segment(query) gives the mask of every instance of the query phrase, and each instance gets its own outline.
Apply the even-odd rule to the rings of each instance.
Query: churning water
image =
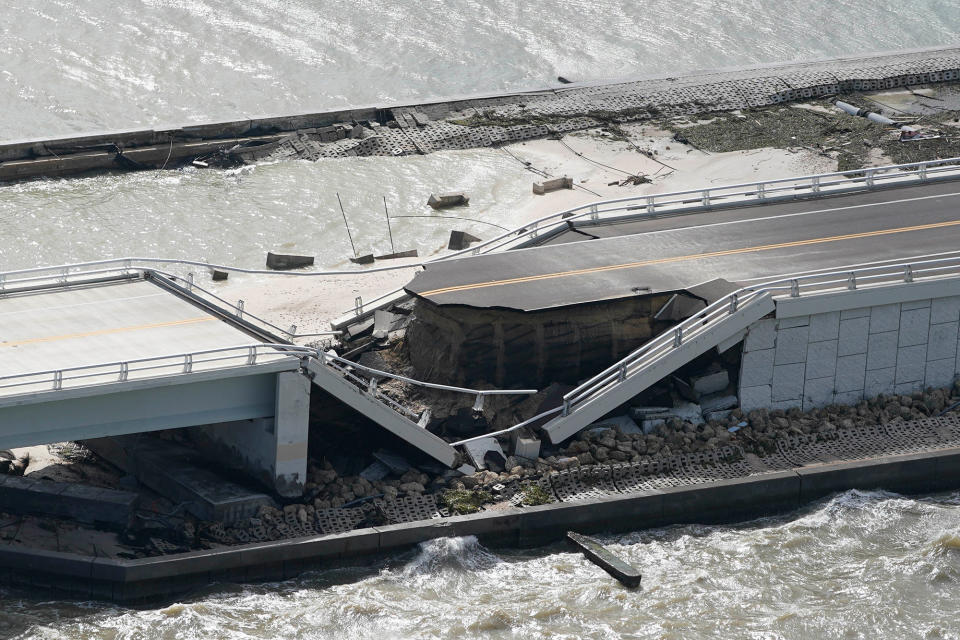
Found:
[[[632,76],[955,43],[960,26],[959,0],[812,0],[801,2],[774,0],[456,0],[323,0],[0,0],[0,140],[222,119],[544,86],[560,75],[573,79]],[[644,571],[644,586],[627,592],[582,558],[561,548],[534,553],[489,551],[470,539],[436,541],[382,565],[321,573],[278,584],[211,589],[183,603],[142,611],[0,591],[0,636],[24,638],[509,638],[960,638],[960,493],[918,499],[852,491],[788,517],[732,527],[677,527],[605,539]],[[381,199],[386,195],[393,214],[420,213],[430,191],[460,189],[472,194],[470,216],[508,225],[512,204],[529,190],[530,174],[502,152],[477,150],[410,158],[374,158],[283,163],[228,171],[165,171],[0,186],[0,270],[124,255],[188,257],[257,267],[268,248],[319,255],[318,264],[335,265],[350,252],[334,194],[342,193],[360,251],[386,248]],[[450,226],[408,218],[394,223],[398,248],[437,249]]]
[[[397,638],[626,638],[691,639],[734,638],[779,639],[941,639],[960,638],[960,492],[913,500],[884,492],[847,492],[786,517],[765,519],[733,527],[681,526],[602,538],[643,572],[642,587],[627,591],[591,563],[562,546],[530,553],[490,551],[471,538],[437,540],[381,565],[312,574],[287,582],[244,587],[221,585],[183,602],[138,611],[89,603],[25,600],[14,594],[1,594],[0,632],[31,639],[172,639],[176,638],[283,639],[356,638],[378,640]]]

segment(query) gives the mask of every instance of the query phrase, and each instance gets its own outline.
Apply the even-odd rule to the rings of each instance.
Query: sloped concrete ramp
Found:
[[[388,431],[447,467],[451,467],[455,464],[457,453],[453,447],[443,440],[412,421],[348,380],[337,371],[313,359],[308,359],[305,365],[306,370],[311,374],[313,383],[342,402],[375,422]]]

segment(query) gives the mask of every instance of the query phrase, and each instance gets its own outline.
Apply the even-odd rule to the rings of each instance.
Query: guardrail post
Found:
[[[918,171],[921,181],[927,181],[927,169],[928,165],[925,161],[919,164]]]
[[[126,381],[128,378],[129,368],[129,364],[126,362],[122,362],[120,365],[120,370],[118,378],[119,382]]]
[[[765,193],[765,184],[760,182],[757,186],[757,196],[759,200],[764,200],[766,196]]]
[[[58,390],[62,389],[63,372],[60,370],[54,372],[53,383],[53,389]]]
[[[69,267],[64,267],[61,271],[57,279],[59,283],[65,284],[68,280],[69,272]]]
[[[376,396],[378,383],[376,377],[372,377],[368,380],[367,387],[367,391],[371,396]]]
[[[735,293],[731,296],[729,310],[729,314],[732,314],[736,312],[738,307],[738,295],[739,294]]]
[[[647,196],[646,200],[647,202],[647,213],[650,215],[655,215],[656,211],[655,196]]]
[[[188,373],[192,372],[192,367],[193,361],[192,354],[185,354],[183,368],[182,373]]]
[[[537,222],[533,222],[530,226],[531,230],[529,234],[531,238],[536,238],[538,235],[538,226]]]
[[[287,331],[288,336],[292,337],[296,337],[297,325],[293,323]]]
[[[914,280],[912,265],[906,265],[904,272],[904,282],[909,283],[913,282]]]
[[[249,346],[248,349],[248,354],[246,362],[248,365],[252,365],[256,363],[257,355],[257,346]]]
[[[0,274],[0,291],[4,290],[5,286],[5,276],[2,274]]]
[[[790,297],[800,297],[799,283],[798,279],[792,279],[790,282]]]
[[[599,217],[598,209],[597,205],[593,204],[595,205],[590,205],[589,212],[590,210],[590,215],[589,217],[593,220],[597,220]]]
[[[472,410],[476,413],[481,413],[483,408],[484,402],[485,394],[481,393],[477,393],[475,401]]]
[[[568,399],[564,398],[562,405],[562,409],[561,416],[565,417],[569,416],[570,412],[570,402]]]
[[[865,182],[868,187],[874,187],[874,179],[875,171],[872,169],[868,169],[866,172],[866,178]]]
[[[857,288],[856,283],[856,277],[855,272],[850,271],[848,275],[847,284],[847,288],[850,290],[854,290]]]
[[[192,292],[194,285],[194,272],[189,272],[187,275],[187,288],[188,292]]]
[[[237,318],[242,319],[244,311],[244,304],[245,306],[244,300],[240,299],[236,306],[237,314]]]
[[[677,327],[674,332],[674,338],[673,345],[675,348],[681,346],[683,338],[683,331],[682,327]]]
[[[816,193],[820,193],[820,179],[818,175],[812,178],[811,184],[811,188],[812,192]]]
[[[705,189],[702,193],[702,205],[706,207],[711,205],[710,204],[710,191]]]
[[[355,315],[359,317],[363,312],[363,304],[361,295],[355,298]]]

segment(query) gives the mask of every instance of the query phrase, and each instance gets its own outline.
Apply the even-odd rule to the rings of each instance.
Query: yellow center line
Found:
[[[14,347],[28,344],[43,343],[91,337],[119,333],[193,324],[215,320],[213,316],[204,316],[179,320],[133,326],[120,327],[56,336],[39,337],[9,342],[0,342],[0,347]]]
[[[960,225],[960,220],[850,234],[726,250],[681,256],[654,259],[627,263],[586,268],[470,284],[447,287],[420,293],[424,297],[469,290],[550,279],[581,275],[693,260],[765,251],[856,239],[941,228]]]

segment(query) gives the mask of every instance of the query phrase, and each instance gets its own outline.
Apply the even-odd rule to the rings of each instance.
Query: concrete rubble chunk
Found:
[[[401,475],[412,469],[412,465],[404,458],[397,454],[383,450],[380,450],[372,454],[375,459],[388,467],[393,474],[397,475]]]
[[[349,258],[350,262],[357,264],[363,265],[370,264],[374,263],[375,259],[374,255],[371,253],[363,255]]]
[[[469,203],[469,197],[461,192],[448,192],[450,193],[431,194],[427,202],[428,206],[434,209],[440,209],[468,205]]]
[[[230,274],[226,271],[215,269],[211,269],[211,276],[213,281],[226,281]]]
[[[690,383],[693,389],[698,396],[703,396],[723,391],[729,386],[729,376],[726,370],[721,370],[717,372],[698,376],[691,376]]]
[[[541,448],[541,440],[534,438],[521,438],[516,439],[513,449],[513,456],[520,457],[530,460],[535,460],[539,457]]]
[[[588,426],[585,430],[591,430],[603,428],[613,428],[618,429],[625,434],[638,434],[642,433],[641,429],[631,417],[627,415],[621,415],[599,421]]]
[[[452,230],[448,244],[448,250],[462,250],[467,248],[474,242],[479,242],[481,239],[462,231]]]
[[[737,406],[738,400],[736,395],[726,395],[722,393],[716,393],[703,397],[700,404],[702,411],[705,416],[709,413],[733,408]]]
[[[388,337],[392,333],[402,330],[409,321],[410,315],[397,314],[384,310],[377,309],[374,314],[373,337],[377,339],[383,339]]]
[[[533,183],[532,189],[534,194],[539,195],[544,195],[547,193],[563,189],[573,189],[573,179],[569,177],[560,177],[546,180],[538,183]]]
[[[311,256],[306,256],[282,254],[276,254],[268,251],[266,261],[266,265],[269,269],[280,270],[290,270],[313,265],[315,259]]]
[[[360,472],[359,476],[364,479],[370,482],[374,482],[385,479],[391,472],[391,469],[386,465],[378,460],[377,460]]]
[[[487,437],[467,442],[463,446],[466,452],[468,458],[474,467],[479,470],[483,470],[487,469],[487,454],[492,452],[505,462],[506,458],[498,441],[492,437]]]

